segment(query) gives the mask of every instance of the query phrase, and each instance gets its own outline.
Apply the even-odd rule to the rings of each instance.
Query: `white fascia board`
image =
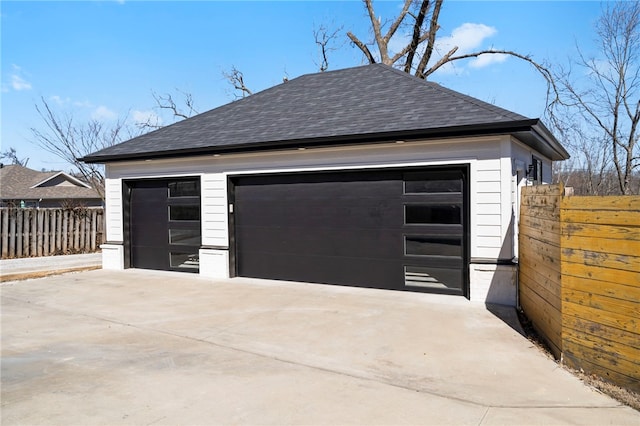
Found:
[[[30,189],[33,189],[38,187],[44,184],[45,183],[50,181],[57,177],[61,176],[75,184],[81,186],[85,188],[91,188],[89,185],[82,181],[76,178],[61,171],[45,179],[30,187]]]

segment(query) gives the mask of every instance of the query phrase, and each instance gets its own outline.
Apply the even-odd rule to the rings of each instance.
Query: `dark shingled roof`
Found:
[[[554,159],[568,158],[568,154],[537,119],[531,119],[410,75],[382,64],[364,66],[302,76],[242,99],[89,155],[82,160],[90,162],[105,162],[128,159],[154,158],[168,156],[265,149],[324,144],[366,143],[397,138],[440,137],[498,133],[530,135],[528,143]]]

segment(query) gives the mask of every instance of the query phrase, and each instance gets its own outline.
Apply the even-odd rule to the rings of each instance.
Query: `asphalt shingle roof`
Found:
[[[84,160],[97,162],[129,158],[145,158],[180,153],[211,153],[234,149],[270,147],[294,142],[302,144],[324,142],[353,143],[356,139],[365,141],[369,138],[398,137],[404,134],[434,134],[438,131],[469,128],[512,126],[516,123],[530,125],[537,121],[443,87],[435,83],[425,81],[382,64],[370,65],[322,73],[304,75],[250,96],[89,155]]]
[[[7,200],[70,199],[100,199],[101,197],[94,189],[75,185],[71,182],[66,185],[54,185],[68,179],[65,175],[60,172],[55,171],[49,172],[41,172],[18,165],[5,165],[0,168],[0,199]],[[60,178],[52,179],[59,174]],[[43,185],[35,186],[41,183]]]

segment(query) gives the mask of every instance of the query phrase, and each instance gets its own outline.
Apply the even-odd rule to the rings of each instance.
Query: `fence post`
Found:
[[[16,244],[17,236],[16,232],[17,218],[17,209],[11,209],[10,214],[10,218],[11,224],[10,222],[9,239],[9,257],[12,258],[16,256]]]
[[[42,210],[38,209],[34,210],[36,226],[32,231],[36,234],[37,247],[36,248],[36,256],[43,256],[44,243],[43,245],[44,239],[43,231],[44,225],[44,215]]]
[[[9,230],[9,209],[2,209],[2,214],[1,218],[2,222],[2,227],[1,231],[2,235],[2,251],[1,255],[3,259],[8,257],[8,252]]]
[[[62,254],[67,254],[68,249],[69,231],[69,212],[65,208],[62,212],[62,236],[61,234],[62,242]]]
[[[62,250],[62,238],[63,232],[62,227],[63,219],[62,221],[63,214],[62,210],[56,210],[56,227],[55,244],[55,248],[56,252],[61,252]]]
[[[31,218],[31,222],[29,231],[31,235],[31,244],[29,256],[37,256],[38,254],[37,245],[38,247],[38,211],[32,208],[30,212]]]

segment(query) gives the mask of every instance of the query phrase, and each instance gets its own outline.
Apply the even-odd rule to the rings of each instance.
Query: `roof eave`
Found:
[[[147,153],[135,153],[94,156],[90,155],[78,159],[87,163],[105,163],[138,160],[146,160],[172,158],[191,155],[207,155],[219,153],[246,152],[251,152],[300,147],[343,145],[349,142],[358,142],[367,141],[373,143],[380,143],[399,139],[414,140],[423,138],[430,139],[476,136],[483,136],[499,134],[520,134],[524,132],[532,132],[540,120],[532,119],[525,120],[454,127],[438,128],[351,135],[342,135],[326,137],[261,142],[227,146],[214,146]],[[553,136],[549,134],[552,140],[561,148]]]

